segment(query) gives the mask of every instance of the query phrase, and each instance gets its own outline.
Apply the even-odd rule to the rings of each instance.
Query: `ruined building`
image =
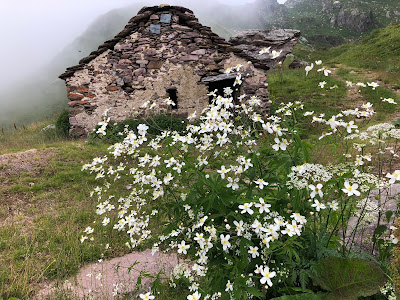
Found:
[[[276,64],[276,60],[272,60],[268,54],[259,55],[260,48],[271,46],[273,50],[283,50],[281,55],[277,60],[284,58],[297,42],[300,32],[294,30],[248,31],[238,34],[228,42],[200,23],[191,10],[176,6],[162,5],[153,7],[144,7],[126,26],[117,36],[101,45],[87,57],[82,59],[77,66],[71,67],[59,77],[66,81],[70,110],[71,134],[84,136],[91,132],[102,118],[104,111],[110,107],[109,115],[113,121],[120,121],[131,117],[134,112],[140,111],[143,103],[147,101],[158,104],[159,109],[167,110],[179,116],[187,116],[195,111],[199,112],[210,103],[208,92],[217,89],[221,92],[224,87],[232,86],[236,76],[236,73],[226,74],[225,69],[241,64],[247,76],[235,96],[242,94],[258,96],[266,105],[268,98],[266,86],[266,71]],[[169,96],[176,106],[169,106],[163,101]]]

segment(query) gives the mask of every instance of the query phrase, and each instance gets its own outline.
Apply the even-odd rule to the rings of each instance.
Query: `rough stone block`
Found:
[[[121,89],[119,87],[115,86],[107,86],[106,88],[107,90],[112,92],[114,91],[118,91]]]
[[[163,63],[164,62],[160,60],[156,60],[154,61],[150,61],[147,66],[148,69],[160,69],[162,67]]]
[[[162,23],[170,23],[171,21],[171,14],[161,14],[160,21]]]
[[[80,99],[84,98],[84,95],[82,94],[76,93],[70,92],[72,93],[68,93],[67,98],[72,101],[82,100]]]
[[[140,68],[136,70],[132,73],[136,76],[138,76],[146,74],[146,69],[144,68]]]
[[[150,32],[156,34],[160,34],[161,32],[161,26],[158,24],[150,24]]]
[[[191,54],[194,55],[205,55],[206,53],[206,49],[200,49],[198,50],[192,51]]]
[[[199,59],[200,58],[196,55],[185,55],[187,56],[182,56],[180,59],[180,60],[185,62],[188,61],[198,61]]]
[[[83,86],[79,86],[78,88],[77,86],[76,92],[81,93],[87,93],[89,91],[88,87]]]

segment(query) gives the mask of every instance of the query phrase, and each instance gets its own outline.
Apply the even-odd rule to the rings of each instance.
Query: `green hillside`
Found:
[[[270,17],[265,20],[267,26],[296,28],[302,31],[303,35],[311,45],[318,46],[335,46],[347,41],[356,40],[375,29],[383,27],[400,21],[400,1],[384,0],[367,1],[343,0],[339,1],[331,0],[290,0],[285,3],[287,9],[282,13],[276,13],[271,19]],[[267,0],[261,1],[259,2],[268,2]]]

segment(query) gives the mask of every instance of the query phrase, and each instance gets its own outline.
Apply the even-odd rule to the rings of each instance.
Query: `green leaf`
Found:
[[[324,289],[331,292],[330,298],[340,300],[355,300],[362,296],[371,296],[379,292],[380,287],[384,285],[386,281],[386,277],[384,273],[376,263],[357,258],[351,259],[347,259],[335,257],[330,257],[319,260],[314,270],[316,274],[312,277],[314,285],[318,285]]]
[[[375,229],[374,234],[376,236],[381,236],[387,229],[388,228],[384,225],[381,225],[379,226]]]
[[[386,211],[385,213],[387,222],[389,223],[393,214],[393,211]]]

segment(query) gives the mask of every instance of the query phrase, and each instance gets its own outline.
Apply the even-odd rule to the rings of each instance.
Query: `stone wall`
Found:
[[[201,79],[223,74],[227,68],[242,64],[246,73],[250,75],[243,84],[239,92],[260,97],[267,104],[268,93],[264,85],[266,81],[265,69],[270,67],[258,62],[254,65],[248,63],[248,56],[244,55],[243,51],[211,32],[210,28],[200,24],[191,11],[180,7],[160,7],[144,8],[139,13],[116,38],[100,46],[98,51],[81,61],[79,65],[71,68],[59,78],[65,79],[69,97],[71,134],[76,135],[88,135],[101,119],[105,110],[111,108],[109,115],[112,120],[119,121],[129,118],[135,113],[149,113],[140,107],[146,100],[157,104],[159,110],[169,110],[173,113],[183,117],[195,111],[199,113],[209,102],[207,83]],[[177,109],[173,109],[164,103],[170,89],[177,90]]]

